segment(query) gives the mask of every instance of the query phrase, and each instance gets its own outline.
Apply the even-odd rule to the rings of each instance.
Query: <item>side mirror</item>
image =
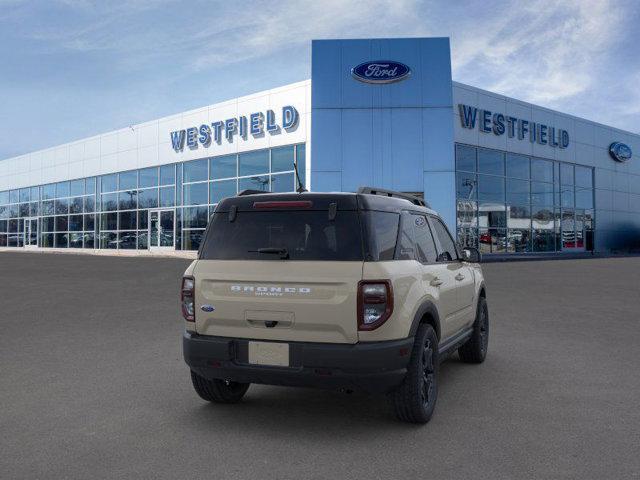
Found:
[[[482,259],[481,254],[477,248],[473,247],[463,247],[462,253],[463,261],[473,263],[480,263]]]

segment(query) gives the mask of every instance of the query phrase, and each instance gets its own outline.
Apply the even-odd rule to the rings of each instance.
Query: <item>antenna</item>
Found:
[[[298,186],[296,190],[298,194],[299,193],[307,192],[307,190],[302,183],[299,175],[298,170],[297,162],[295,160],[294,162],[294,167],[295,175]]]

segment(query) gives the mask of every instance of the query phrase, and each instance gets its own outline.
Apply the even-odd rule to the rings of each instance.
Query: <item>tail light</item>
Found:
[[[358,329],[362,331],[373,330],[377,328],[385,322],[391,315],[393,311],[393,294],[391,282],[388,280],[368,280],[359,282],[358,289]]]
[[[188,276],[182,278],[181,297],[181,307],[183,316],[186,321],[195,322],[195,310],[194,293],[195,279],[192,277],[186,277]]]

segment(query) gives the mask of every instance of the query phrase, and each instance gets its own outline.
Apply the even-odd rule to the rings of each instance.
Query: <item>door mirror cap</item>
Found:
[[[464,261],[472,263],[479,263],[483,260],[481,254],[477,248],[473,247],[464,247],[462,251],[462,256]]]

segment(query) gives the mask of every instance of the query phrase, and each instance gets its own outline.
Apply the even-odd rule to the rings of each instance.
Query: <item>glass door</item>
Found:
[[[38,246],[38,222],[37,217],[33,217],[29,218],[24,218],[23,230],[24,240],[23,244],[25,248],[34,248]]]
[[[175,210],[171,209],[149,210],[149,249],[175,249]]]

